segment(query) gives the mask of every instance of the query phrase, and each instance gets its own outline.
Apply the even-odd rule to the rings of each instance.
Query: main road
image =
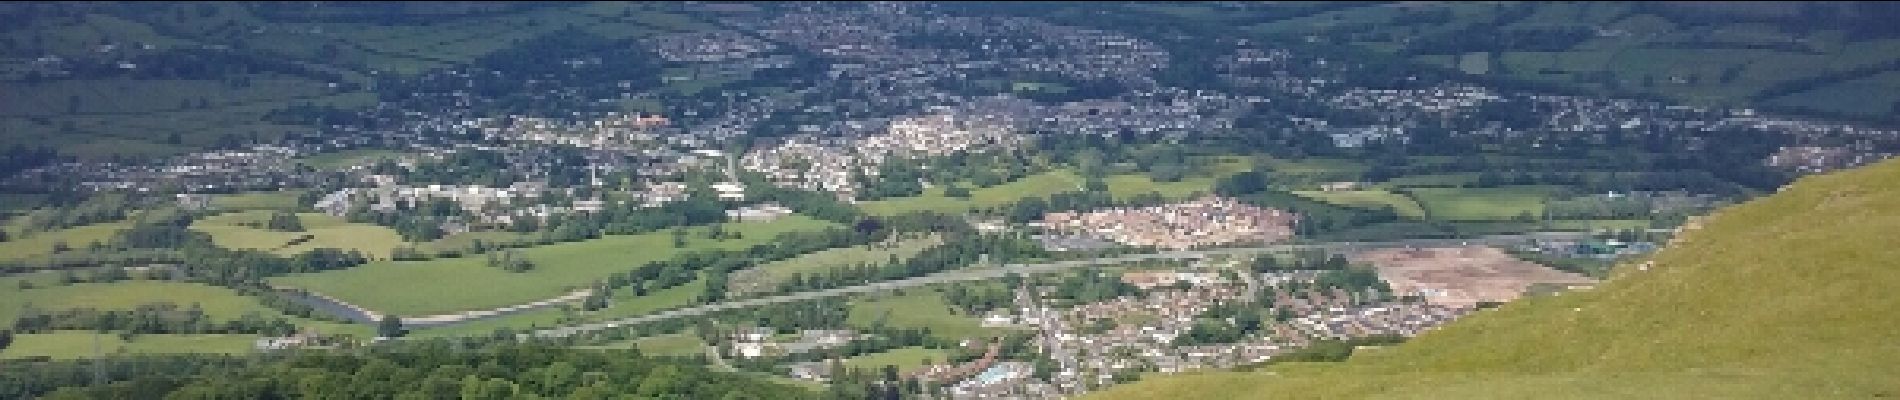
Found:
[[[1347,252],[1382,248],[1455,246],[1460,245],[1506,246],[1534,240],[1572,240],[1590,237],[1586,232],[1534,232],[1521,234],[1448,239],[1411,239],[1381,242],[1348,242],[1298,243],[1200,250],[1183,250],[1031,264],[1005,264],[1000,266],[964,268],[904,279],[876,282],[860,285],[709,304],[608,321],[539,330],[520,337],[561,338],[589,332],[680,318],[699,316],[718,311],[906,288],[944,283],[996,279],[1011,274],[1025,275],[1058,271],[1078,267],[1114,264],[1150,260],[1196,259],[1219,256],[1310,250],[1338,251]]]

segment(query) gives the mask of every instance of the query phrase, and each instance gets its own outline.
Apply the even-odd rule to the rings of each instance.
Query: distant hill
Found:
[[[1900,198],[1900,159],[1858,169],[1801,179],[1779,193],[1722,210],[1654,256],[1652,265],[1624,265],[1597,289],[1529,299],[1480,313],[1395,347],[1362,351],[1342,363],[1289,363],[1247,372],[1219,372],[1160,377],[1111,389],[1091,399],[1219,398],[1900,398],[1900,292]]]

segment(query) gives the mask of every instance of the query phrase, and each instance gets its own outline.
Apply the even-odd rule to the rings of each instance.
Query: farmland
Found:
[[[131,221],[114,222],[88,225],[77,227],[37,233],[23,237],[17,237],[5,242],[0,242],[0,261],[10,261],[25,260],[52,254],[56,244],[63,244],[73,249],[82,248],[93,242],[106,242],[116,233],[131,226]]]
[[[372,258],[387,257],[391,249],[401,245],[402,239],[395,231],[376,225],[347,222],[338,217],[317,213],[298,213],[305,229],[301,232],[285,232],[262,229],[245,225],[260,223],[269,218],[270,213],[263,211],[248,211],[218,215],[195,222],[191,229],[210,234],[215,244],[225,248],[262,250],[281,255],[293,255],[319,248],[330,248],[359,251]]]
[[[1424,218],[1425,210],[1409,197],[1384,190],[1358,190],[1356,191],[1295,191],[1294,194],[1320,201],[1343,206],[1369,208],[1384,208],[1388,207],[1395,211],[1401,216],[1409,218]]]
[[[994,333],[995,329],[982,327],[975,316],[955,314],[939,293],[925,289],[914,289],[898,294],[886,294],[852,300],[847,323],[853,326],[871,326],[879,324],[890,327],[909,328],[928,328],[933,335],[951,338],[984,337]]]
[[[895,366],[900,373],[908,373],[916,371],[927,363],[944,363],[951,354],[945,350],[916,347],[904,347],[883,352],[868,354],[850,358],[843,361],[846,368],[857,368],[875,371],[880,370],[886,365]]]
[[[57,332],[40,334],[20,334],[15,337],[15,343],[0,351],[0,359],[17,359],[29,357],[45,357],[53,359],[68,359],[91,358],[94,353],[96,343],[100,353],[105,355],[122,354],[211,353],[220,354],[243,354],[252,352],[256,335],[242,335],[205,334],[197,335],[138,335],[127,341],[114,334],[99,334],[92,332]]]
[[[535,263],[534,270],[517,273],[487,266],[481,256],[417,261],[381,261],[345,270],[273,278],[272,283],[301,288],[336,297],[366,308],[396,315],[425,315],[456,311],[488,309],[555,297],[615,273],[630,269],[650,261],[662,260],[686,251],[717,249],[739,249],[768,241],[779,233],[823,229],[828,223],[800,216],[792,216],[773,221],[727,224],[727,230],[739,233],[743,238],[723,240],[708,239],[701,235],[690,235],[686,247],[675,249],[669,232],[606,236],[598,239],[518,250],[519,254]],[[453,281],[442,280],[446,276],[456,277]]]
[[[1493,188],[1411,188],[1403,191],[1418,202],[1428,216],[1434,219],[1458,221],[1483,220],[1504,220],[1529,215],[1534,218],[1541,216],[1544,204],[1551,188],[1544,186],[1518,186]]]
[[[931,211],[951,213],[967,211],[972,208],[1004,205],[1025,197],[1039,197],[1080,189],[1081,178],[1066,170],[1057,170],[1025,177],[1015,181],[985,188],[972,189],[969,199],[952,198],[944,196],[941,187],[929,188],[920,196],[863,202],[860,206],[867,212],[876,215],[893,215],[918,211]]]
[[[789,259],[771,262],[747,270],[734,273],[730,282],[730,292],[741,293],[771,291],[795,274],[814,275],[836,268],[883,263],[893,259],[906,259],[942,242],[940,237],[933,235],[925,237],[843,248],[828,249]]]

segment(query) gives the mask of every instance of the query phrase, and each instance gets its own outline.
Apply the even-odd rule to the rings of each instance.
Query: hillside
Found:
[[[1891,234],[1900,228],[1900,159],[1864,168],[1802,179],[1780,193],[1725,209],[1654,257],[1651,267],[1623,266],[1599,289],[1521,301],[1480,313],[1396,347],[1364,351],[1344,363],[1290,363],[1250,372],[1219,372],[1155,378],[1106,391],[1090,398],[1554,398],[1741,398],[1900,397],[1900,334],[1900,297],[1892,294],[1900,285],[1900,240]]]

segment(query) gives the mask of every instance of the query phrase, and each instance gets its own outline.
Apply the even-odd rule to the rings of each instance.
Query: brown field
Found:
[[[1380,277],[1387,282],[1397,295],[1422,295],[1429,303],[1456,306],[1473,306],[1481,302],[1506,302],[1518,298],[1534,284],[1552,284],[1572,287],[1593,285],[1596,281],[1581,275],[1557,270],[1513,257],[1496,248],[1476,246],[1460,247],[1374,250],[1354,255],[1351,261],[1374,265]]]

